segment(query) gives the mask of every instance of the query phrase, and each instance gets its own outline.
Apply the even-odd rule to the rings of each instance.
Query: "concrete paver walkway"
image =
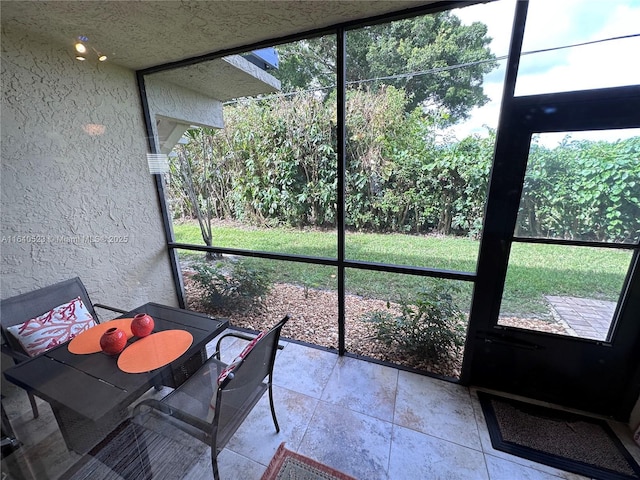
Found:
[[[555,314],[569,327],[571,335],[598,340],[606,340],[612,321],[616,306],[615,302],[604,301],[586,298],[559,296],[545,296]]]

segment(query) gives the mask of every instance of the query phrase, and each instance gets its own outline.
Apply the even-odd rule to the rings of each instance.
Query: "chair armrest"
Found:
[[[2,344],[0,348],[1,348],[2,353],[3,353],[11,357],[17,363],[25,361],[31,359],[29,358],[32,358],[27,355],[12,349],[8,346],[4,344]]]
[[[221,345],[222,340],[228,337],[234,337],[249,341],[253,340],[254,337],[250,336],[251,335],[244,334],[237,332],[230,332],[220,336],[216,344],[216,351],[214,355],[220,361]]]
[[[108,310],[119,313],[124,314],[128,313],[128,311],[126,310],[121,309],[105,305],[104,304],[94,303],[93,306]]]
[[[228,337],[234,337],[242,339],[249,341],[253,340],[255,337],[255,335],[246,334],[239,332],[230,332],[220,336],[218,344],[223,338]]]

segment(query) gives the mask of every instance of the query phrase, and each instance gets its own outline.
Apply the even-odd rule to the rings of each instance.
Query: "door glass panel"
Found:
[[[515,237],[561,239],[635,244],[640,238],[640,151],[640,128],[622,130],[550,133],[534,135],[530,151],[515,232]]]
[[[640,46],[640,38],[637,27],[640,20],[640,4],[632,0],[611,0],[606,2],[554,2],[552,8],[550,2],[530,2],[523,41],[522,53],[515,90],[516,95],[527,95],[631,85],[640,83],[640,71],[631,59],[636,57]]]
[[[614,314],[632,258],[632,251],[602,248],[543,244],[513,243],[511,250],[498,324],[549,333],[601,340],[608,340]]]
[[[498,324],[556,334],[601,340],[609,340],[615,311],[631,261],[632,251],[607,248],[527,243],[526,238],[603,242],[615,244],[636,244],[640,236],[640,166],[636,160],[640,151],[640,129],[603,131],[543,133],[533,136],[514,235],[520,241],[512,244]]]

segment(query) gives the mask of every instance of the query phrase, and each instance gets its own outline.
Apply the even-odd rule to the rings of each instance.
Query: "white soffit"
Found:
[[[150,75],[155,79],[181,86],[200,93],[223,102],[235,98],[277,92],[280,88],[280,81],[268,73],[238,55],[233,55],[188,66],[156,73]]]

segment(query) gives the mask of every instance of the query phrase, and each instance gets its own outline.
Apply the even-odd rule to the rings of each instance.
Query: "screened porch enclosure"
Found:
[[[510,57],[527,59],[522,69],[498,55],[441,69],[404,69],[390,52],[387,70],[375,71],[372,37],[388,49],[408,25],[435,29],[456,14],[473,25],[475,7],[396,19],[369,26],[355,25],[275,45],[281,51],[281,92],[256,98],[237,98],[225,104],[226,128],[218,130],[192,129],[173,153],[175,168],[164,191],[174,240],[168,246],[178,252],[174,269],[184,276],[185,305],[229,316],[242,328],[255,329],[264,313],[290,307],[302,312],[288,327],[292,338],[345,354],[359,356],[473,384],[475,355],[492,349],[491,344],[532,345],[535,350],[572,342],[568,337],[595,340],[594,349],[616,342],[616,330],[631,329],[637,249],[637,197],[633,192],[639,176],[632,157],[637,150],[637,120],[627,107],[582,127],[558,126],[570,113],[549,118],[553,134],[541,123],[531,141],[527,174],[495,178],[496,164],[512,154],[502,149],[498,114],[479,132],[465,136],[464,107],[454,99],[439,96],[437,88],[455,85],[477,95],[474,76],[489,75],[491,91],[503,93],[494,110],[505,117],[516,114],[512,102],[526,101],[552,115],[560,105],[592,95],[617,106],[617,98],[635,94],[636,87],[617,87],[634,76],[617,63],[621,76],[597,84],[577,84],[577,89],[611,87],[592,91],[528,95],[528,66],[538,54],[542,63],[555,61],[534,42],[529,25],[512,39]],[[252,313],[202,305],[206,279],[225,277],[232,284],[236,266],[241,279],[265,283]],[[187,160],[217,173],[215,183],[198,187],[216,198],[197,215],[181,183]],[[528,395],[567,400],[554,376],[577,375],[548,364],[531,384],[509,383]],[[635,40],[623,30],[601,41],[552,46],[551,50],[609,48]],[[450,298],[444,318],[454,321],[425,320],[424,311]],[[480,376],[495,387],[502,384],[498,362]],[[287,60],[308,60],[295,77],[288,74]],[[581,390],[571,399],[585,409],[590,395]],[[210,237],[202,226],[202,211],[209,211]],[[589,185],[600,185],[599,193],[575,195]],[[496,218],[488,230],[484,215],[489,210]],[[606,167],[602,184],[595,178],[603,161]],[[510,191],[522,192],[517,204],[508,196]],[[537,25],[539,11],[535,9],[530,25]],[[513,205],[510,216],[503,215],[507,204]],[[217,295],[230,286],[221,283]],[[570,75],[583,68],[579,62]],[[477,265],[487,264],[481,275]],[[419,96],[430,88],[431,96]]]
[[[499,453],[492,447],[476,391],[487,390],[606,418],[638,459],[630,434],[640,421],[640,195],[640,77],[623,52],[638,50],[637,7],[623,0],[607,9],[557,8],[570,25],[590,14],[599,27],[587,34],[544,24],[550,13],[528,1],[498,2],[324,2],[274,3],[210,2],[149,2],[2,2],[3,95],[2,120],[1,299],[80,276],[92,300],[129,311],[150,301],[230,320],[230,330],[255,334],[290,313],[276,364],[276,405],[285,440],[304,453],[361,478],[410,478],[409,467],[444,476],[454,468],[466,477],[498,478],[544,474],[562,476],[566,473]],[[53,409],[39,397],[40,418],[34,418],[26,393],[3,376],[3,408],[24,448],[1,465],[32,478],[57,478],[80,458],[67,448]],[[220,456],[222,477],[260,478],[280,437],[255,438],[269,409],[266,400]],[[348,443],[365,444],[373,460],[362,462],[340,456]],[[203,447],[192,475],[210,474],[210,451]],[[266,48],[279,53],[278,60],[261,61],[252,53]],[[82,37],[90,55],[80,61],[73,45]],[[330,450],[317,447],[323,431],[333,431]],[[162,398],[174,387],[152,387],[144,395]],[[443,452],[445,459],[442,472],[425,452]],[[3,372],[14,364],[3,354]]]

